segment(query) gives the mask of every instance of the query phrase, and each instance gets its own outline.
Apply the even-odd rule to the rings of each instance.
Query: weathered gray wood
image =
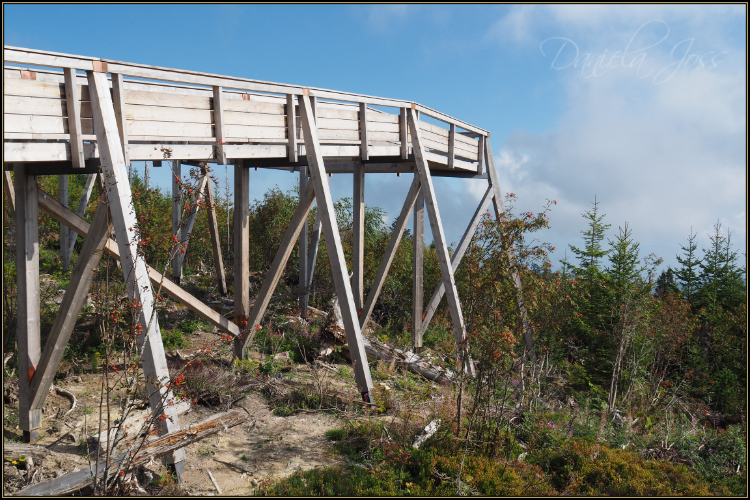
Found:
[[[409,144],[408,137],[408,126],[406,114],[406,108],[400,108],[399,122],[399,126],[401,154],[401,159],[408,159]]]
[[[125,100],[125,93],[123,79],[122,75],[118,74],[112,74],[111,78],[112,86],[112,94],[115,113],[120,138],[123,148],[124,159],[126,166],[131,167],[128,137],[128,131]]]
[[[290,162],[296,163],[298,160],[298,154],[296,129],[295,110],[296,106],[295,102],[295,98],[293,94],[287,94],[286,99],[287,127],[288,143],[287,156]]]
[[[62,224],[59,227],[60,256],[62,263],[62,269],[66,274],[69,270],[70,255],[69,251],[70,247],[69,242],[71,234],[68,227]],[[67,208],[69,204],[69,190],[68,175],[58,175],[59,187],[59,197],[62,204]]]
[[[147,382],[146,387],[152,409],[159,408],[163,401],[168,402],[162,413],[168,417],[159,427],[159,434],[163,435],[179,429],[179,419],[169,404],[174,401],[174,396],[166,385],[170,379],[157,316],[154,307],[154,299],[146,263],[138,256],[137,247],[139,242],[136,233],[130,229],[138,225],[133,209],[131,189],[127,179],[127,172],[106,74],[92,71],[87,73],[98,146],[106,184],[107,197],[120,253],[123,274],[130,299],[141,305],[140,310],[134,309],[135,318],[143,333],[138,336],[138,346],[142,351],[143,369]],[[185,455],[183,450],[179,450],[165,459],[166,463],[183,462]]]
[[[309,295],[308,282],[308,223],[306,218],[300,230],[298,241],[299,255],[299,300],[300,316],[306,319]],[[308,171],[307,166],[301,166],[299,171],[300,177],[300,193],[304,192],[308,183]]]
[[[448,143],[448,167],[453,170],[454,164],[456,149],[456,137],[455,124],[450,123],[450,127]]]
[[[70,138],[71,151],[76,153],[72,155],[72,160],[74,168],[82,168],[86,165],[83,152],[82,131],[82,127],[80,111],[80,104],[76,74],[76,70],[69,68],[64,68],[65,80],[65,89],[68,117],[68,123]]]
[[[415,159],[432,232],[440,265],[442,280],[446,286],[448,302],[456,341],[459,347],[464,365],[464,369],[468,369],[474,375],[473,364],[469,363],[465,345],[466,332],[457,290],[443,229],[438,207],[430,174],[421,140],[421,131],[415,118],[414,110],[409,109],[407,113]]]
[[[126,472],[131,469],[148,463],[151,459],[158,458],[173,452],[178,449],[200,441],[225,429],[231,428],[246,422],[248,418],[248,414],[234,410],[213,416],[183,429],[174,431],[145,443],[139,450],[136,444],[128,451],[112,459],[110,465],[110,474],[114,474],[119,470]],[[98,470],[98,479],[102,478],[107,465],[106,460],[100,460],[98,464],[91,464],[88,469],[64,475],[57,478],[33,485],[14,493],[13,496],[61,496],[73,493],[92,484]]]
[[[307,289],[311,289],[314,274],[317,257],[319,246],[321,231],[321,225],[320,212],[319,209],[316,213],[316,217],[314,222],[310,245],[307,256],[308,262],[307,266],[308,274]]]
[[[224,119],[224,111],[222,91],[222,86],[213,86],[214,121],[216,140],[216,153],[217,163],[222,164],[222,165],[227,163],[225,148],[224,149],[227,131],[225,130]]]
[[[365,103],[360,103],[360,120],[359,118],[360,126],[361,154],[361,160],[369,160],[368,143],[368,138],[367,115],[367,107]]]
[[[19,426],[24,435],[24,440],[28,442],[34,439],[41,425],[41,410],[31,410],[30,382],[37,367],[41,355],[40,332],[40,299],[37,182],[35,176],[26,175],[26,167],[22,164],[14,164],[14,173],[16,207],[15,214],[16,244],[17,302],[18,323],[16,328],[18,360],[19,410]]]
[[[7,443],[3,443],[3,459],[16,459],[22,456],[25,457],[31,457],[35,461],[39,462],[50,455],[53,452],[44,446],[25,444],[18,444],[6,442]]]
[[[221,248],[220,238],[216,213],[212,183],[212,179],[206,166],[204,168],[204,174],[207,180],[205,188],[205,193],[207,205],[207,212],[208,222],[217,279],[220,294],[226,296],[228,292]]]
[[[244,330],[240,337],[247,336],[247,330],[249,310],[249,170],[241,161],[235,164],[234,181],[234,271],[234,323]],[[234,344],[234,355],[243,360],[246,355],[244,338],[237,338]]]
[[[3,171],[3,186],[5,195],[8,197],[10,213],[11,217],[15,217],[15,191],[12,180],[10,171]]]
[[[422,315],[424,297],[423,288],[424,238],[424,196],[421,190],[414,206],[413,241],[413,289],[412,312],[412,328],[413,346],[416,353],[421,349],[423,336],[422,323],[423,313]]]
[[[184,305],[189,309],[224,332],[234,336],[239,335],[240,331],[236,325],[225,318],[218,312],[212,309],[168,279],[156,270],[147,265],[149,279],[154,287],[167,293],[174,299]],[[56,200],[40,189],[38,200],[41,208],[59,222],[66,224],[72,228],[79,234],[85,238],[90,230],[90,224],[64,207]],[[119,260],[120,256],[118,245],[111,239],[106,243],[105,250]]]
[[[307,217],[315,197],[312,183],[308,183],[304,192],[300,193],[299,205],[294,213],[277,252],[260,289],[259,293],[248,318],[248,323],[250,334],[244,339],[243,350],[246,348],[262,319],[266,309],[295,245],[303,225],[307,223]]]
[[[300,96],[300,113],[312,182],[321,215],[321,222],[325,236],[335,290],[341,304],[343,322],[348,342],[351,348],[356,382],[359,390],[372,403],[374,398],[372,392],[373,386],[363,344],[363,338],[358,321],[351,288],[328,181],[325,171],[325,165],[320,150],[320,144],[315,123],[312,114],[312,107],[308,96]]]
[[[454,274],[460,264],[462,258],[468,248],[478,225],[482,217],[486,212],[489,204],[495,192],[489,187],[479,204],[456,249],[451,260],[451,264]],[[421,336],[425,332],[445,292],[445,284],[441,281],[434,293],[423,315],[422,328]]]
[[[182,164],[180,160],[174,160],[172,163],[173,174],[172,185],[172,233],[180,243],[181,239],[181,214],[182,206],[181,201],[182,195],[181,191],[182,181]],[[174,282],[179,284],[182,276],[179,254],[182,252],[179,245],[172,259],[172,274]]]
[[[352,265],[353,272],[352,283],[352,287],[355,307],[358,314],[362,311],[364,300],[363,296],[364,278],[364,265],[365,225],[365,171],[363,162],[355,162],[353,177],[353,242]]]
[[[532,362],[536,362],[536,357],[533,336],[533,331],[526,306],[523,294],[523,287],[517,263],[516,254],[509,245],[506,252],[510,266],[511,277],[516,298],[516,307],[519,314],[524,332],[524,338],[526,355]],[[489,137],[485,138],[485,149],[490,188],[494,191],[493,201],[496,218],[501,221],[504,217],[504,210],[502,194],[500,188],[498,175],[496,170]]]
[[[77,210],[77,215],[82,218],[88,205],[89,200],[94,187],[97,181],[97,179],[102,186],[103,180],[99,174],[88,174],[87,179]],[[70,232],[70,236],[68,244],[68,256],[72,255],[72,251],[78,235],[73,229],[69,229]]]
[[[381,262],[374,281],[370,288],[365,304],[362,311],[359,315],[359,322],[360,328],[364,328],[373,310],[396,252],[413,207],[421,190],[419,178],[415,175],[400,214],[392,231],[390,239],[384,256]]]
[[[109,237],[112,225],[108,218],[108,210],[107,205],[104,201],[100,201],[91,224],[92,229],[85,240],[53,324],[42,353],[38,368],[32,378],[30,388],[32,409],[41,409],[52,384],[79,315],[86,301],[86,297],[90,288],[93,272],[99,264],[103,248]]]
[[[485,142],[486,138],[484,136],[480,136],[478,142],[478,157],[477,174],[483,174],[485,167]]]
[[[197,186],[192,194],[194,195],[189,199],[190,209],[185,222],[185,226],[181,229],[181,234],[180,241],[181,245],[180,249],[177,253],[178,263],[178,269],[181,277],[183,263],[186,256],[190,237],[199,211],[200,203],[202,197],[208,184],[208,177],[205,173],[199,181]]]

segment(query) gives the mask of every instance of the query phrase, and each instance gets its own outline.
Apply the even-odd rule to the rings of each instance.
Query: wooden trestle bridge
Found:
[[[504,212],[488,131],[413,102],[14,47],[4,46],[4,186],[14,210],[17,243],[19,419],[26,440],[33,439],[41,424],[41,410],[89,289],[92,275],[103,250],[120,259],[131,303],[140,303],[137,321],[142,329],[143,364],[152,408],[169,416],[158,431],[163,434],[179,429],[179,420],[169,404],[168,370],[154,303],[152,282],[233,339],[235,356],[246,357],[246,347],[262,317],[295,244],[300,244],[300,310],[307,310],[307,295],[321,229],[324,234],[359,392],[372,402],[372,384],[361,333],[370,316],[412,210],[414,214],[414,349],[421,347],[421,337],[442,296],[446,294],[457,343],[466,335],[454,274],[482,216],[492,201],[497,218]],[[234,166],[234,319],[233,323],[178,286],[183,255],[174,259],[172,281],[137,257],[138,238],[128,229],[136,225],[127,168],[132,160],[164,161],[164,150],[170,150],[173,175],[180,178],[182,164],[197,166],[201,160]],[[291,169],[300,173],[300,201],[254,305],[250,308],[248,246],[249,177],[251,168]],[[414,178],[375,280],[366,296],[363,287],[365,173],[414,173]],[[85,240],[48,340],[40,345],[40,314],[38,216],[40,208],[61,223],[61,256],[67,264],[76,233]],[[448,251],[431,178],[437,176],[473,178],[489,183],[452,259]],[[354,225],[353,277],[349,278],[326,173],[353,175]],[[425,309],[422,290],[423,235],[425,206],[439,258],[442,280]],[[209,176],[205,168],[198,195],[206,197],[220,291],[227,293]],[[67,174],[90,174],[77,213],[67,207]],[[179,191],[175,191],[173,231],[185,246],[195,217],[197,202],[181,230]],[[81,217],[96,181],[106,186],[106,203],[100,203],[90,225]],[[37,188],[37,175],[60,175],[60,202]],[[317,200],[318,217],[308,237],[308,212]],[[184,455],[182,448],[166,459],[180,471]],[[442,127],[419,119],[426,115]],[[113,226],[116,240],[109,239]]]

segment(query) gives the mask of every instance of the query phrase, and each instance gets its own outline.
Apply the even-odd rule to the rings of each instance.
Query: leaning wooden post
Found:
[[[239,160],[235,163],[234,188],[234,321],[242,330],[246,330],[250,310],[249,305],[249,169]],[[243,335],[234,340],[234,355],[240,359],[246,359],[247,355]]]
[[[331,195],[321,150],[317,127],[309,95],[299,96],[301,119],[308,162],[327,246],[334,285],[341,305],[342,318],[351,355],[358,389],[366,401],[373,402],[373,386],[353,297]]]
[[[138,346],[142,352],[143,368],[150,405],[153,411],[166,416],[157,430],[162,435],[179,429],[179,420],[174,408],[174,397],[167,385],[170,379],[150,281],[146,264],[138,255],[138,238],[133,230],[138,224],[132,205],[132,193],[127,177],[127,172],[107,77],[105,63],[99,63],[93,65],[98,71],[87,71],[94,125],[110,210],[120,254],[123,274],[131,303],[140,304],[140,308],[132,309],[139,329]],[[173,464],[180,481],[184,470],[185,450],[180,449],[164,458],[164,463]]]
[[[15,191],[12,180],[10,171],[3,171],[3,184],[4,192],[8,198],[9,202],[10,217],[15,217]]]
[[[213,192],[212,181],[207,165],[203,172],[206,179],[206,201],[208,205],[207,214],[213,253],[215,267],[220,294],[226,296],[228,292],[222,256],[220,239]]]
[[[82,218],[88,205],[89,200],[95,184],[98,178],[101,184],[100,174],[89,174],[81,197],[77,211],[77,215]],[[68,256],[72,255],[72,251],[78,235],[74,230],[69,228],[70,232],[68,247]]]
[[[352,266],[353,272],[352,285],[355,307],[358,314],[362,311],[364,300],[363,296],[364,278],[364,260],[365,204],[364,200],[365,194],[365,171],[363,161],[355,161],[354,165],[353,180],[353,243]],[[366,146],[363,145],[363,158],[365,155]],[[362,127],[365,127],[365,122],[362,118]],[[364,131],[363,136],[367,137]],[[365,109],[363,105],[360,109]],[[361,111],[361,115],[365,112]]]
[[[187,203],[191,206],[184,225],[181,229],[181,234],[179,251],[176,254],[178,262],[178,270],[181,276],[184,262],[190,238],[195,222],[200,205],[199,204],[204,193],[205,186],[208,184],[208,175],[204,174],[200,179],[192,197],[188,199]]]
[[[532,362],[536,362],[533,333],[523,294],[523,289],[517,262],[516,256],[509,245],[506,251],[510,268],[511,277],[516,297],[516,307],[519,314],[524,332],[524,338],[526,354]],[[489,137],[484,140],[485,147],[486,161],[489,184],[494,193],[493,202],[495,214],[498,221],[504,218],[504,211],[503,200],[500,188],[498,175],[495,166],[494,159],[491,148]]]
[[[413,260],[413,290],[412,313],[412,326],[413,344],[414,352],[418,354],[421,350],[423,337],[422,324],[423,315],[422,313],[424,296],[423,289],[424,236],[424,198],[423,191],[420,190],[414,209]]]
[[[60,254],[62,262],[62,270],[67,273],[69,269],[69,263],[70,259],[69,246],[70,231],[68,227],[60,223],[59,230]],[[59,200],[67,209],[69,205],[69,190],[68,175],[58,175],[59,185]]]
[[[299,300],[300,316],[307,319],[307,310],[309,294],[308,285],[308,227],[307,219],[306,218],[300,231],[298,240],[299,250]],[[307,166],[300,166],[300,186],[299,191],[301,196],[307,186],[308,180],[308,170]]]
[[[446,286],[447,296],[456,342],[459,348],[464,368],[474,375],[473,364],[469,362],[467,354],[465,327],[454,277],[434,190],[428,164],[424,156],[424,151],[420,129],[413,109],[407,109],[408,119],[415,159],[424,197],[431,228],[434,239],[441,271],[442,280]]]
[[[17,163],[14,167],[15,189],[16,266],[17,278],[17,320],[16,335],[17,339],[19,402],[19,426],[23,433],[24,442],[32,442],[37,438],[41,425],[41,409],[31,410],[31,402],[30,383],[38,364],[41,354],[40,331],[40,300],[37,185],[36,176],[27,176],[25,165]]]
[[[181,241],[181,205],[182,165],[180,160],[173,160],[172,204],[172,233],[178,243]],[[182,276],[179,255],[182,248],[178,247],[172,259],[172,276],[173,280],[176,284],[180,284],[181,276]]]

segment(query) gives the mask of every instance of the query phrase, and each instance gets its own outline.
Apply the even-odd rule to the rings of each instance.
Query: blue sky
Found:
[[[557,247],[552,262],[562,257],[567,244],[581,245],[580,231],[587,229],[581,215],[597,196],[611,239],[626,221],[645,255],[653,252],[671,266],[692,228],[700,247],[708,247],[708,234],[717,219],[730,233],[743,262],[746,250],[747,152],[746,7],[742,5],[671,6],[667,5],[433,5],[4,5],[4,44],[17,46],[416,101],[490,131],[503,190],[517,193],[519,210],[539,211],[547,199],[558,200],[551,214],[551,229],[539,237]],[[485,187],[482,181],[435,179],[435,184],[448,242],[457,242]],[[399,211],[412,176],[376,174],[367,177],[366,202],[386,209],[392,221]],[[299,176],[284,172],[251,172],[251,198],[261,198],[268,186],[291,190]],[[341,175],[330,178],[334,197],[351,196],[351,178]],[[154,182],[167,188],[169,180],[165,169],[152,169]]]

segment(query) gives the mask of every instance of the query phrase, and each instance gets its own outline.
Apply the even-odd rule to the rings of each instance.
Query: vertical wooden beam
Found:
[[[341,305],[342,317],[352,359],[357,385],[365,400],[372,402],[374,398],[372,392],[373,386],[356,311],[339,232],[319,140],[317,127],[312,116],[312,107],[308,96],[300,96],[300,112],[308,163],[321,217],[321,222],[325,236],[335,289]]]
[[[365,213],[365,171],[364,164],[360,161],[355,161],[353,173],[353,243],[352,266],[353,270],[352,287],[354,298],[354,302],[357,313],[361,313],[364,301],[363,297],[364,275]]]
[[[288,159],[290,163],[294,163],[298,162],[298,153],[297,142],[295,112],[296,105],[295,102],[295,96],[292,94],[287,94],[286,99],[287,126],[288,144]]]
[[[234,321],[245,333],[247,330],[249,310],[249,170],[241,160],[235,164],[234,185],[234,279]],[[234,344],[234,355],[240,359],[246,359],[245,339],[237,338]]]
[[[316,217],[314,222],[310,245],[307,256],[308,261],[307,266],[307,271],[308,277],[307,286],[308,292],[312,285],[319,245],[321,230],[321,224],[320,213],[319,209],[316,213]]]
[[[77,215],[82,218],[88,205],[89,200],[94,187],[98,179],[101,183],[100,174],[88,174],[87,179],[77,210]],[[75,244],[78,235],[74,230],[69,228],[70,234],[68,245],[68,256],[72,255],[72,250]]]
[[[533,331],[526,306],[523,294],[523,289],[515,253],[509,245],[506,251],[510,268],[512,282],[516,297],[516,306],[522,325],[524,332],[524,338],[526,354],[532,362],[536,362],[536,359],[533,336]],[[496,217],[499,221],[504,218],[504,208],[502,195],[489,139],[488,137],[485,141],[485,149],[489,184],[494,193],[493,202]]]
[[[170,379],[150,281],[146,264],[137,251],[139,241],[135,232],[130,229],[137,226],[137,221],[132,205],[132,194],[127,178],[127,172],[106,73],[87,71],[94,125],[106,186],[107,197],[121,259],[122,270],[130,300],[141,304],[140,310],[134,309],[135,318],[143,333],[138,336],[139,346],[142,351],[143,368],[150,405],[153,411],[166,416],[157,431],[162,435],[179,429],[179,419],[174,409],[174,396],[167,386]],[[181,449],[165,457],[164,462],[174,466],[179,477],[184,469],[185,449]]]
[[[226,164],[225,140],[224,115],[222,92],[222,87],[218,86],[213,86],[214,119],[215,133],[217,145],[216,151],[217,163],[222,164]]]
[[[456,249],[451,260],[451,265],[454,272],[455,273],[472,239],[478,225],[486,211],[489,204],[494,195],[492,189],[488,188],[485,194],[479,204]],[[423,335],[433,316],[445,292],[445,284],[441,281],[428,304],[427,308],[422,316],[421,335]]]
[[[381,262],[374,281],[370,289],[363,309],[359,316],[359,322],[360,328],[364,328],[373,310],[396,252],[413,207],[421,191],[419,177],[415,175],[400,214],[392,231],[390,239],[384,256]]]
[[[69,270],[69,264],[70,258],[69,249],[70,229],[65,225],[60,223],[59,230],[60,254],[63,272],[67,273]],[[62,205],[68,208],[69,204],[69,190],[68,175],[58,175],[59,185],[59,199]]]
[[[9,204],[10,213],[11,217],[15,217],[15,191],[10,171],[3,171],[3,186],[4,192],[8,198]]]
[[[150,179],[150,172],[149,163],[148,161],[144,161],[144,179],[145,189],[146,193],[149,189]]]
[[[287,262],[292,252],[302,227],[306,223],[308,214],[314,200],[313,184],[309,182],[304,191],[300,195],[299,204],[292,218],[261,287],[248,319],[249,335],[241,340],[244,349],[252,339],[253,335],[261,321],[275,289],[282,275]]]
[[[207,178],[205,190],[206,201],[208,205],[207,210],[207,215],[216,273],[220,294],[226,296],[228,292],[221,248],[214,198],[212,183],[208,167],[204,167],[204,176]]]
[[[181,212],[182,208],[181,203],[182,165],[180,160],[174,160],[172,164],[173,166],[172,198],[172,234],[176,237],[178,242],[181,241]],[[181,252],[179,246],[172,259],[172,276],[175,283],[179,284],[182,276],[179,255]]]
[[[412,313],[412,332],[414,352],[418,354],[422,347],[423,330],[422,329],[422,315],[424,295],[423,290],[424,235],[424,196],[421,190],[414,207],[413,242],[413,290]]]
[[[81,107],[79,98],[76,71],[75,69],[65,68],[64,72],[66,99],[66,105],[68,117],[68,125],[70,136],[70,144],[72,164],[74,168],[85,168],[85,162],[83,150],[81,118],[80,111]]]
[[[77,262],[65,291],[63,299],[42,353],[38,368],[31,381],[30,391],[31,395],[31,408],[41,410],[63,356],[77,319],[84,304],[90,287],[94,271],[98,265],[105,245],[108,239],[112,224],[108,219],[108,210],[107,205],[103,200],[98,206],[91,224],[89,233],[85,239]]]
[[[17,306],[17,326],[16,330],[17,342],[19,398],[19,426],[23,433],[24,441],[31,442],[37,438],[41,425],[41,410],[32,410],[31,403],[30,382],[38,365],[41,354],[40,331],[40,298],[37,182],[35,176],[27,176],[25,164],[15,163],[14,169],[16,209],[15,214],[16,242]]]
[[[408,150],[409,146],[408,135],[408,127],[406,113],[406,108],[400,108],[399,125],[399,133],[401,152],[401,159],[408,159]]]
[[[428,165],[424,157],[424,152],[420,129],[413,109],[409,109],[407,112],[416,164],[425,200],[427,211],[440,265],[442,280],[446,286],[448,302],[456,341],[464,364],[463,369],[467,369],[474,375],[473,365],[469,362],[465,345],[466,332],[457,290],[440,216]]]
[[[478,139],[478,157],[477,174],[481,176],[484,172],[485,166],[485,136],[480,135]]]
[[[454,168],[455,150],[455,135],[456,133],[455,128],[455,124],[451,123],[450,126],[448,145],[448,168],[452,169]]]
[[[307,317],[307,309],[309,293],[308,288],[308,224],[306,218],[300,230],[298,241],[299,255],[299,301],[300,315],[303,319]],[[308,171],[307,166],[300,166],[300,197],[308,184]]]
[[[123,78],[121,74],[111,74],[112,86],[112,94],[116,120],[122,145],[125,164],[129,167],[131,166],[129,155],[128,133],[125,104]],[[132,170],[129,170],[129,175],[132,175]]]
[[[190,205],[190,210],[184,226],[181,230],[181,236],[180,241],[181,245],[180,249],[177,253],[179,270],[180,276],[182,273],[182,268],[187,251],[189,241],[199,209],[199,202],[204,194],[204,191],[208,182],[208,175],[204,174],[201,178],[195,190],[193,195],[188,202]]]
[[[359,106],[360,137],[361,141],[361,160],[369,160],[368,138],[367,115],[367,107],[365,103],[360,103]]]

